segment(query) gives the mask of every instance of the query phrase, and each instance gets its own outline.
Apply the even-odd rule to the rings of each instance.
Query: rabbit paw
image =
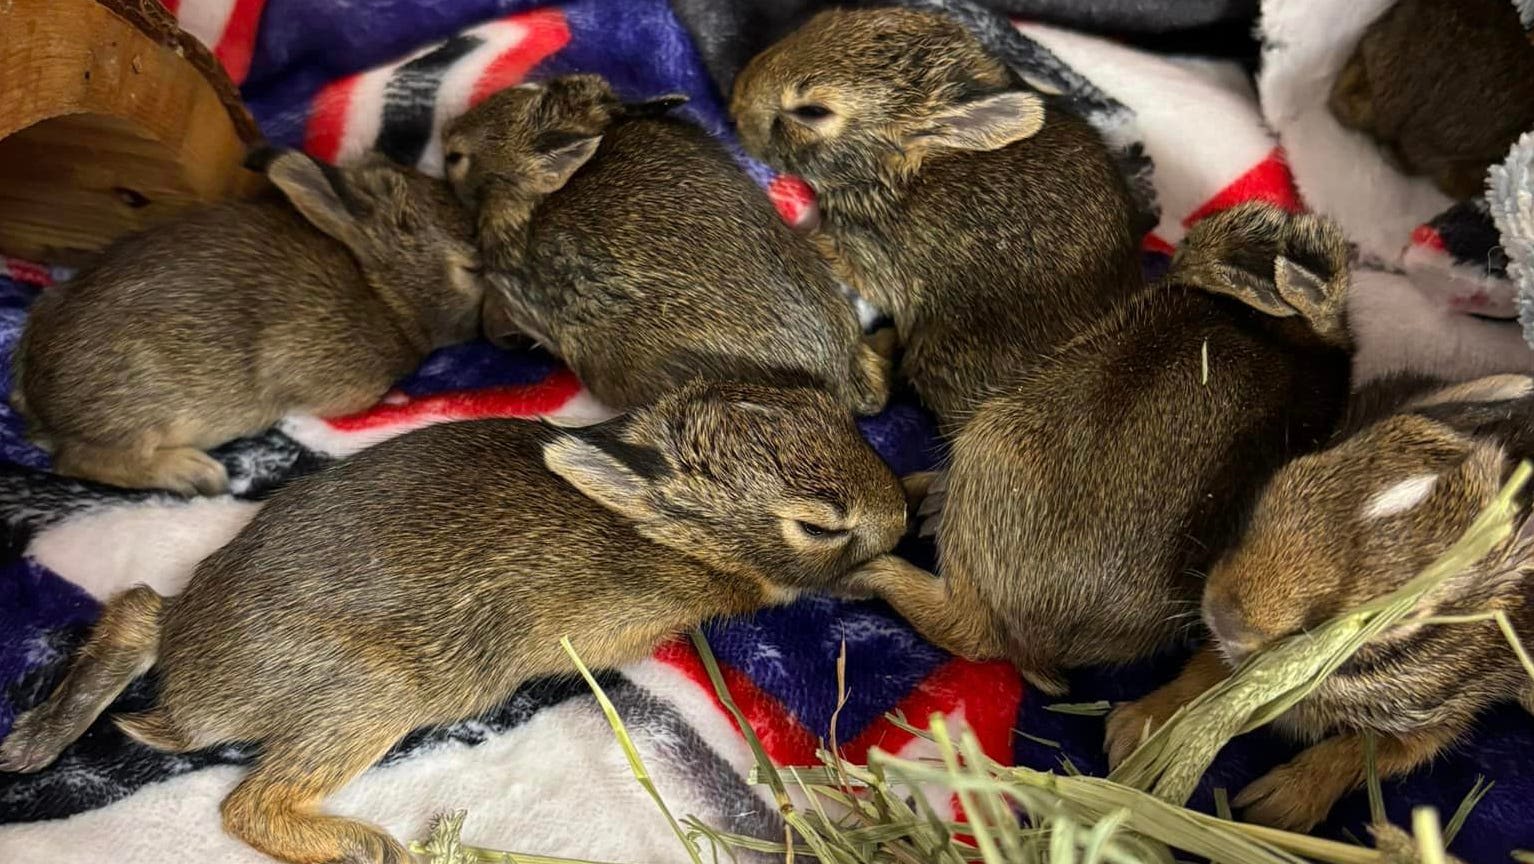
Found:
[[[407,864],[414,860],[405,848],[391,837],[376,831],[369,830],[358,848],[350,852],[344,857],[338,860],[333,864]]]
[[[1303,754],[1294,760],[1278,767],[1245,787],[1233,801],[1233,805],[1242,810],[1246,821],[1294,832],[1306,833],[1324,820],[1337,799],[1324,791],[1324,783],[1316,782]]]
[[[1158,698],[1158,693],[1153,693],[1137,701],[1118,705],[1107,717],[1104,748],[1107,753],[1110,769],[1116,768],[1136,750],[1152,732],[1168,719],[1177,710],[1177,706],[1167,706]]]
[[[157,452],[155,462],[156,485],[187,496],[223,494],[229,490],[229,479],[225,467],[219,462],[200,450],[193,448],[177,448]]]
[[[904,476],[901,481],[909,504],[915,510],[914,516],[918,526],[918,536],[925,538],[934,537],[941,524],[942,510],[946,501],[947,487],[947,473],[941,470],[918,472]]]
[[[18,716],[9,735],[0,745],[0,772],[34,773],[44,768],[55,760],[62,749],[50,734],[48,720],[38,708]]]

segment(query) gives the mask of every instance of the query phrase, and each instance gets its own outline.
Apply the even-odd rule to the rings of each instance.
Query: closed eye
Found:
[[[824,105],[816,103],[805,103],[789,109],[789,113],[797,119],[810,122],[821,120],[831,116],[833,112]]]
[[[797,526],[802,533],[809,537],[819,539],[835,539],[843,537],[850,532],[846,529],[833,528],[802,520],[796,520]]]

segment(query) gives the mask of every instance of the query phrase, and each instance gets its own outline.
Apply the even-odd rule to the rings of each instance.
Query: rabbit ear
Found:
[[[625,103],[620,110],[622,116],[632,118],[640,118],[661,116],[689,101],[689,97],[680,93],[673,93],[634,103]]]
[[[1232,297],[1262,312],[1275,317],[1289,317],[1298,314],[1297,310],[1288,304],[1280,294],[1276,281],[1239,267],[1219,263],[1209,268],[1208,278],[1196,278],[1196,273],[1184,272],[1183,276],[1207,291]]]
[[[573,133],[551,133],[540,138],[537,147],[542,157],[538,164],[537,176],[530,178],[530,184],[537,193],[547,194],[558,190],[594,155],[602,139],[602,135],[581,135]]]
[[[358,205],[345,194],[345,182],[336,168],[318,162],[298,151],[289,150],[271,158],[266,167],[266,175],[295,208],[318,229],[357,252],[363,245],[363,236],[357,225]]]
[[[659,455],[630,445],[606,446],[618,443],[596,432],[596,428],[563,432],[544,446],[545,466],[592,500],[635,522],[652,521],[660,515],[652,490],[650,459],[659,459]]]
[[[1279,255],[1274,260],[1274,282],[1278,294],[1289,307],[1310,321],[1324,317],[1324,310],[1330,300],[1325,279],[1285,256]]]
[[[938,113],[923,127],[907,138],[909,144],[976,151],[994,150],[1033,136],[1041,129],[1045,118],[1044,103],[1038,95],[1027,91],[1014,90],[967,100]]]

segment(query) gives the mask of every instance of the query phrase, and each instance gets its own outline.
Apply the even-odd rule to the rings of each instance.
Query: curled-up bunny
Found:
[[[1114,301],[1143,286],[1130,190],[1100,136],[1090,125],[1026,86],[956,21],[935,12],[890,8],[825,11],[752,60],[736,80],[731,107],[744,145],[755,156],[806,179],[816,192],[822,218],[816,238],[844,281],[893,318],[902,347],[901,371],[950,432],[959,426],[987,394],[1104,316]]]
[[[590,667],[613,667],[641,660],[665,639],[711,618],[746,613],[815,591],[837,591],[847,570],[893,547],[904,531],[906,507],[899,483],[834,399],[820,390],[696,382],[609,424],[566,432],[518,419],[437,424],[390,440],[283,488],[234,540],[199,565],[183,594],[167,599],[142,586],[111,601],[60,687],[44,704],[22,715],[0,748],[0,770],[37,771],[54,760],[134,678],[155,665],[162,681],[156,708],[116,720],[131,736],[161,750],[183,751],[236,741],[260,742],[261,754],[251,772],[221,805],[225,826],[235,836],[284,862],[408,862],[404,847],[372,825],[319,812],[321,804],[416,727],[465,719],[492,709],[531,678],[569,672],[559,639],[567,635]]]
[[[1213,636],[1173,683],[1118,709],[1109,719],[1107,745],[1114,764],[1129,755],[1148,731],[1221,679],[1247,656],[1402,587],[1456,542],[1497,493],[1518,461],[1534,457],[1534,378],[1502,375],[1446,386],[1386,381],[1394,399],[1363,393],[1376,410],[1359,412],[1362,428],[1326,450],[1297,459],[1276,473],[1253,511],[1248,530],[1210,571],[1201,612]],[[1494,703],[1518,700],[1534,711],[1534,687],[1493,620],[1438,625],[1425,619],[1506,612],[1526,645],[1534,629],[1529,573],[1534,567],[1534,535],[1526,525],[1480,561],[1432,592],[1398,625],[1364,646],[1312,694],[1274,722],[1277,728],[1313,746],[1250,785],[1233,800],[1248,820],[1304,832],[1323,820],[1337,800],[1365,783],[1365,735],[1376,734],[1378,776],[1388,780],[1424,766],[1468,733],[1478,715]],[[1528,494],[1519,505],[1527,520]]]
[[[476,335],[482,296],[471,221],[445,184],[374,155],[339,170],[325,167],[299,152],[266,153],[266,175],[277,189],[258,199],[213,205],[114,243],[91,268],[39,298],[31,310],[15,356],[13,399],[35,441],[51,450],[57,472],[120,486],[215,494],[227,489],[226,470],[203,451],[268,427],[289,411],[344,414],[370,406],[432,350]]]
[[[1521,25],[1513,0],[1397,0],[1368,28],[1334,82],[1327,106],[1342,124],[1370,135],[1408,172],[1428,176],[1446,194],[1458,199],[1485,193],[1488,166],[1503,160],[1519,135],[1534,127],[1534,43]]]
[[[1253,495],[1284,460],[1320,445],[1332,433],[1347,401],[1351,345],[1346,325],[1347,250],[1337,227],[1317,217],[1252,203],[1211,216],[1193,228],[1163,284],[1151,286],[983,403],[954,439],[937,539],[940,579],[892,555],[873,561],[859,577],[933,642],[965,657],[1011,659],[1030,682],[1048,693],[1064,692],[1064,668],[1131,661],[1168,646],[1195,620],[1201,569],[1208,566],[1229,541]]]
[[[876,414],[888,397],[889,360],[864,339],[854,308],[813,246],[784,224],[765,195],[707,132],[665,114],[680,96],[626,106],[599,75],[573,75],[499,92],[448,125],[443,131],[448,177],[465,202],[478,209],[479,238],[494,285],[485,311],[495,340],[520,331],[559,354],[600,400],[617,409],[644,404],[696,376],[715,380],[816,381],[856,414]]]

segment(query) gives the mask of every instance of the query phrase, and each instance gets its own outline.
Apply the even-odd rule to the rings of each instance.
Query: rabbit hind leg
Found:
[[[360,718],[342,728],[310,728],[287,740],[266,741],[257,766],[224,801],[221,808],[225,829],[232,835],[272,857],[295,864],[407,864],[411,859],[402,844],[377,827],[358,820],[319,813],[322,801],[348,783],[385,755],[393,744],[410,731],[410,724],[379,718]]]
[[[146,435],[127,446],[105,445],[78,438],[59,439],[56,443],[53,466],[59,473],[122,487],[164,489],[187,496],[220,494],[228,490],[228,475],[223,465],[198,448],[190,446],[165,446],[160,435]]]

